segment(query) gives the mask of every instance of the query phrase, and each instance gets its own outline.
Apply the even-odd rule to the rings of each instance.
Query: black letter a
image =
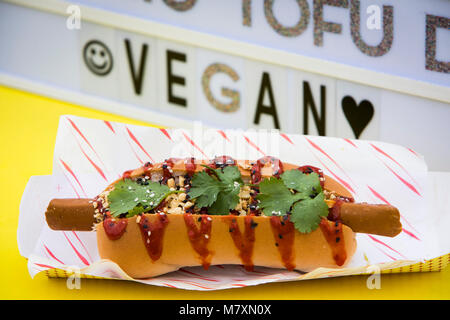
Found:
[[[264,71],[262,78],[258,99],[256,112],[254,120],[254,124],[259,124],[260,118],[262,113],[270,115],[273,117],[274,123],[276,129],[280,129],[276,108],[271,85],[270,77],[268,73]],[[268,106],[263,105],[264,92],[267,90],[269,97],[270,101],[270,105]]]

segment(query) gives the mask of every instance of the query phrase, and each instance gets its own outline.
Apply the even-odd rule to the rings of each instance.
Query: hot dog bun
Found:
[[[150,258],[143,240],[139,226],[136,222],[136,217],[128,218],[128,223],[125,233],[117,240],[110,240],[104,230],[102,223],[97,226],[97,241],[100,257],[114,261],[129,275],[134,278],[147,278],[177,270],[182,267],[191,266],[202,266],[202,260],[191,244],[188,234],[188,230],[182,215],[167,215],[168,223],[162,241],[162,253],[159,259],[153,262]],[[346,265],[353,255],[356,249],[355,233],[345,224],[342,228],[342,236],[340,241],[346,256],[343,265],[338,266],[333,256],[333,250],[320,228],[307,234],[302,234],[294,230],[295,239],[292,248],[293,256],[292,263],[296,270],[307,272],[320,267],[336,268]],[[257,225],[255,229],[255,239],[251,260],[254,265],[277,268],[287,268],[280,253],[280,243],[276,246],[277,241],[270,222],[270,217],[262,216],[257,216],[252,218]],[[210,265],[221,264],[243,264],[239,251],[230,235],[229,225],[223,216],[210,216],[212,227],[209,242],[207,247],[210,252]],[[241,233],[244,233],[244,216],[235,217]],[[150,222],[154,222],[158,217],[154,213],[146,215]],[[330,221],[325,221],[331,227],[335,224]]]

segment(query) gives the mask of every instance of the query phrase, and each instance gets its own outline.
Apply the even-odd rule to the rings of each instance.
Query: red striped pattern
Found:
[[[77,198],[81,198],[79,193],[77,191],[75,187],[65,172],[63,170],[63,174],[70,185],[74,191],[77,197]]]
[[[75,231],[72,231],[72,233],[76,238],[88,256],[91,262],[93,261],[92,257],[90,256],[89,252],[84,244],[81,240],[78,235]]]
[[[284,133],[280,133],[280,136],[284,138],[286,140],[291,144],[294,145],[294,144],[290,138]]]
[[[163,128],[158,129],[170,140],[173,141],[167,130]]]
[[[80,144],[78,144],[82,152],[85,157],[106,182],[108,182],[108,180],[105,175],[104,173],[98,165],[87,155],[83,149]]]
[[[87,139],[85,136],[74,122],[69,118],[67,118],[69,122],[75,130],[82,138],[87,144],[89,147],[97,157],[102,164],[103,164],[103,162],[97,153],[95,149]]]
[[[372,192],[375,197],[379,199],[383,202],[388,205],[393,205],[389,202],[375,190],[372,187],[368,186],[367,186],[370,191]],[[407,230],[403,228],[402,231],[409,235],[410,236],[418,240],[420,240],[417,236],[410,231]],[[414,228],[407,220],[404,216],[400,214],[400,216],[408,225],[414,229]]]
[[[50,269],[54,269],[55,267],[48,265],[38,263],[34,263],[35,265],[41,267]]]
[[[87,195],[84,189],[79,180],[73,171],[67,163],[65,163],[60,157],[60,162],[63,166],[75,180],[83,192],[86,197],[87,197]]]
[[[227,136],[224,131],[220,130],[217,130],[217,131],[223,138],[229,142],[231,142],[229,138]]]
[[[46,245],[44,245],[44,247],[46,251],[50,256],[51,257],[58,262],[64,265],[64,262],[63,262],[59,259],[50,251]]]
[[[388,248],[394,252],[400,255],[401,257],[406,259],[401,253],[384,242],[374,237],[373,235],[367,234],[368,237],[372,240]]]
[[[355,193],[354,189],[350,186],[350,184],[335,174],[331,169],[327,167],[323,161],[321,161],[316,155],[316,157],[323,167],[331,173],[333,177],[337,180],[342,184],[354,194],[356,194]]]
[[[343,140],[352,145],[353,147],[358,148],[350,139],[344,138]]]
[[[144,163],[144,162],[139,156],[136,152],[128,139],[126,139],[127,142],[134,155],[140,164],[143,165]]]
[[[369,144],[378,152],[391,160],[395,163],[407,174],[409,178],[417,184],[417,183],[415,180],[405,168],[395,159],[390,155],[388,154],[380,148],[371,143]]]
[[[416,156],[420,158],[419,154],[414,151],[414,150],[410,148],[405,148],[408,150]]]
[[[305,138],[309,143],[313,147],[324,155],[331,161],[341,170],[344,172],[344,171],[340,165],[327,153],[315,143],[311,140],[306,137]]]
[[[218,280],[213,279],[204,277],[196,273],[186,270],[187,269],[180,268],[178,271],[194,276],[194,277],[202,280],[214,282],[218,282]]]
[[[184,132],[183,131],[183,135],[188,142],[195,148],[206,158],[208,158],[208,157],[198,145]]]
[[[267,155],[252,141],[246,136],[245,135],[243,136],[246,142],[251,146],[261,153],[265,156]]]
[[[397,259],[390,255],[388,253],[381,249],[376,246],[375,247],[375,248],[391,259],[395,261],[397,260]]]
[[[343,172],[346,177],[351,181],[351,179],[347,173],[345,171],[331,156],[315,143],[311,140],[306,137],[305,138],[313,148],[314,148],[324,155]],[[355,192],[349,183],[348,183],[339,177],[328,168],[327,168],[332,174],[338,180],[354,193],[356,193]],[[324,163],[317,157],[316,158],[326,167]]]
[[[114,134],[116,133],[113,127],[110,122],[105,120],[104,122],[107,126]]]
[[[151,162],[155,162],[154,161],[153,159],[138,140],[134,134],[132,133],[128,127],[126,127],[127,132],[130,137],[138,146],[143,152],[147,155]]]
[[[82,262],[87,266],[89,265],[89,263],[86,258],[82,255],[81,254],[75,247],[67,236],[66,232],[63,231],[63,233],[66,239],[72,248],[75,253]]]
[[[423,197],[422,196],[416,188],[410,183],[403,178],[387,165],[383,162],[383,163],[388,169],[391,172],[406,186],[415,193],[419,196]]]
[[[167,281],[181,282],[185,284],[192,285],[190,286],[195,286],[204,289],[214,289],[211,287],[204,286],[204,285],[197,282],[184,280],[178,279],[166,279],[166,281],[169,280]]]

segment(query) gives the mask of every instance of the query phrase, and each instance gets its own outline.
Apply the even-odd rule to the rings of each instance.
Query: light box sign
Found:
[[[41,88],[51,88],[77,102],[95,106],[82,97],[98,97],[104,100],[101,109],[167,126],[185,125],[191,120],[200,120],[209,126],[221,128],[277,128],[284,132],[290,132],[358,139],[379,140],[402,144],[425,155],[430,167],[436,170],[450,170],[449,130],[450,110],[450,3],[446,1],[357,1],[353,0],[319,1],[294,0],[238,1],[167,0],[135,1],[46,1],[34,4],[24,1],[0,2],[0,38],[11,47],[0,52],[0,70],[4,84],[13,78],[16,86],[27,88],[27,83],[39,83]],[[108,108],[107,101],[114,102],[114,107]]]

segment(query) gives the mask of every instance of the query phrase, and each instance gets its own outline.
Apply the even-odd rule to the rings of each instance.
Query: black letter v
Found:
[[[148,48],[147,44],[143,44],[143,46],[141,52],[139,67],[139,71],[136,75],[134,64],[133,57],[131,50],[131,45],[129,39],[125,39],[125,43],[128,61],[133,82],[135,93],[140,96],[142,87],[146,60],[147,52],[147,48]]]

